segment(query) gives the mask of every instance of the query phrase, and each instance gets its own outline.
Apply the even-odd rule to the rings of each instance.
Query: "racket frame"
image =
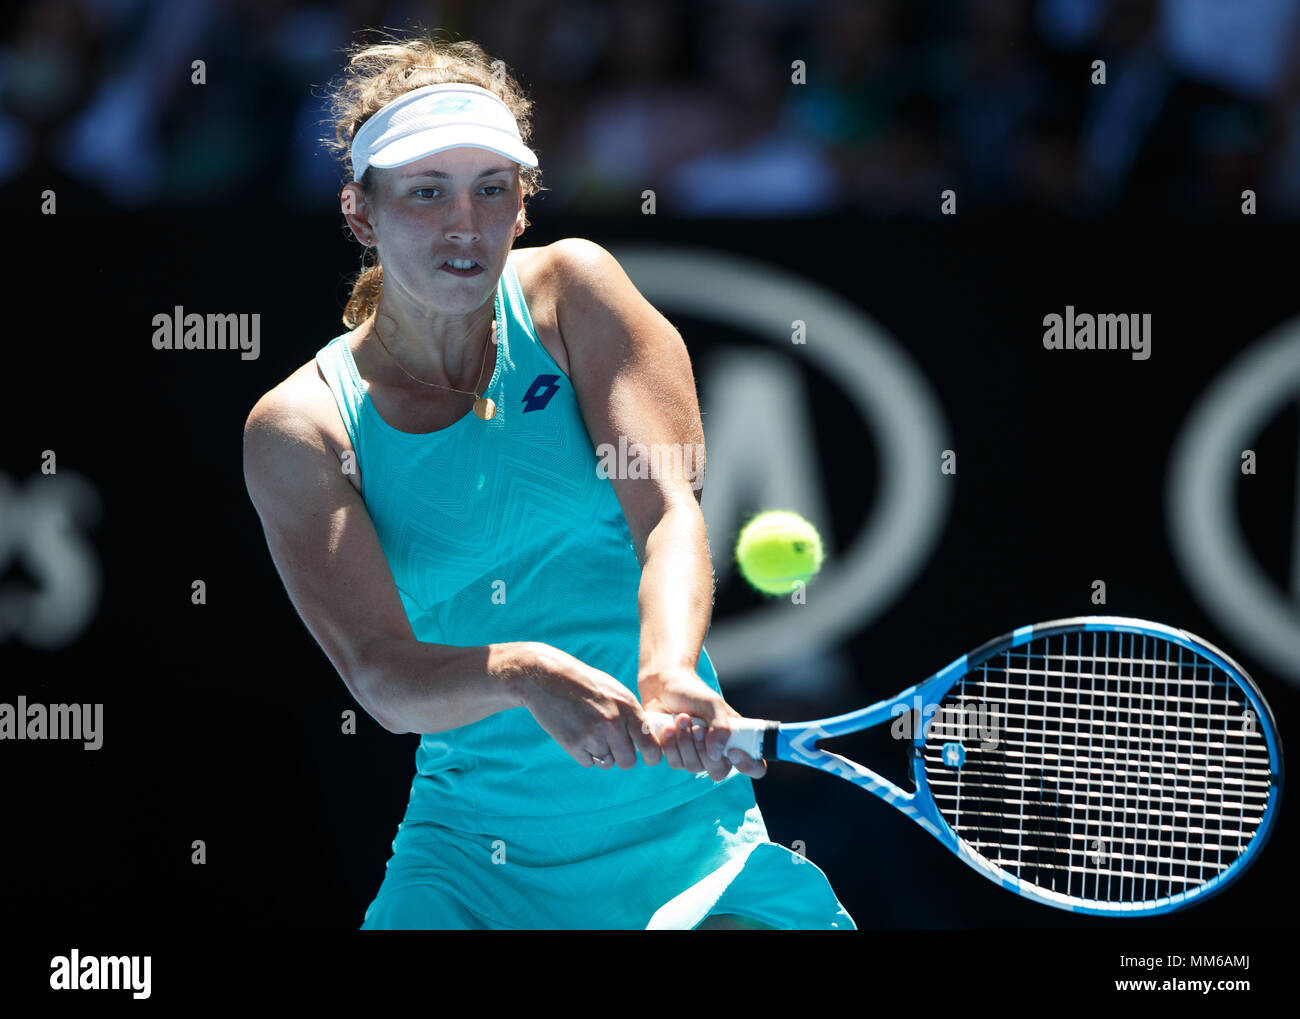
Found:
[[[796,723],[757,722],[737,728],[727,747],[738,746],[754,755],[806,765],[846,779],[884,799],[922,827],[981,875],[1028,899],[1073,912],[1098,915],[1165,913],[1205,899],[1231,884],[1258,857],[1271,833],[1280,803],[1283,781],[1282,748],[1271,709],[1245,670],[1222,651],[1193,634],[1148,620],[1111,616],[1086,616],[1054,620],[1022,627],[994,639],[960,657],[924,681],[865,708],[819,720]],[[1131,903],[1081,899],[1029,884],[975,852],[951,827],[937,807],[926,779],[924,752],[928,723],[917,726],[909,746],[911,777],[915,788],[909,793],[863,765],[815,745],[818,741],[868,729],[898,716],[900,707],[910,712],[920,706],[923,720],[932,718],[947,692],[973,669],[994,656],[1038,638],[1074,632],[1112,632],[1161,637],[1209,659],[1238,685],[1249,701],[1275,767],[1270,777],[1269,796],[1258,828],[1244,852],[1224,872],[1191,890],[1149,901]]]

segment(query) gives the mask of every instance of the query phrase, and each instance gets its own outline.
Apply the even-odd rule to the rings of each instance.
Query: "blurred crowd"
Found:
[[[447,0],[24,0],[0,16],[0,200],[9,208],[35,207],[40,190],[52,187],[99,208],[270,206],[314,211],[334,208],[343,170],[318,142],[330,130],[322,89],[342,68],[342,50],[367,26],[438,28],[478,42],[510,66],[536,101],[533,145],[542,159],[545,211],[635,214],[644,188],[655,189],[660,215],[753,217],[858,212],[877,217],[935,218],[942,189],[953,188],[962,213],[1028,212],[1082,218],[1141,214],[1202,220],[1238,217],[1243,188],[1257,191],[1259,216],[1300,218],[1300,0],[630,0]],[[194,60],[205,61],[206,85],[190,83]],[[1106,85],[1091,83],[1096,60],[1105,61]],[[800,60],[806,83],[791,82]]]

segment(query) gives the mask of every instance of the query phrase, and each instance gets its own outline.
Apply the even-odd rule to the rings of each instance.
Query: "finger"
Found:
[[[666,727],[660,736],[660,741],[664,756],[669,764],[670,768],[678,770],[684,767],[678,742],[676,729],[672,724]]]
[[[735,766],[737,770],[751,778],[755,779],[764,777],[767,772],[767,762],[761,758],[756,759],[738,749],[733,749],[727,753],[728,758]]]
[[[626,725],[621,719],[609,727],[608,740],[611,752],[618,767],[625,769],[633,767],[637,764],[638,759],[635,747]]]
[[[700,760],[707,767],[710,761],[726,763],[724,759],[725,745],[731,734],[731,719],[740,716],[719,697],[713,696],[707,699],[699,698],[691,706],[691,713],[706,723],[706,727],[699,751]]]
[[[701,741],[700,752],[709,775],[715,782],[724,779],[731,773],[732,767],[731,762],[724,756],[717,760],[709,758]]]
[[[729,721],[731,716],[724,714],[719,715],[711,725],[706,735],[706,742],[705,753],[709,761],[720,762],[724,760],[726,744],[731,735],[731,731]]]
[[[718,781],[726,777],[731,772],[731,763],[722,755],[721,748],[725,742],[726,736],[717,744],[719,753],[716,759],[710,756],[706,743],[713,728],[697,729],[691,724],[690,731],[692,738],[691,748],[694,752],[694,758],[688,756],[687,751],[683,749],[683,760],[694,770],[705,770],[713,780]],[[685,739],[681,729],[681,716],[679,716],[679,740]],[[715,713],[713,717],[720,720],[725,718],[725,715]],[[699,764],[698,769],[694,766],[697,759]]]
[[[707,770],[705,763],[700,759],[700,745],[692,731],[692,722],[690,716],[683,714],[678,714],[676,724],[677,740],[684,768],[691,771],[696,772]]]
[[[731,765],[722,752],[722,742],[718,742],[719,755],[717,759],[712,758],[708,749],[707,742],[713,729],[701,730],[696,741],[696,746],[703,768],[714,781],[719,781],[731,773]]]
[[[615,760],[614,756],[608,747],[597,750],[590,750],[589,752],[593,760],[593,765],[598,768],[606,770],[615,766]]]
[[[650,724],[641,714],[629,722],[629,732],[645,764],[652,766],[657,765],[664,755],[655,734],[651,730]]]

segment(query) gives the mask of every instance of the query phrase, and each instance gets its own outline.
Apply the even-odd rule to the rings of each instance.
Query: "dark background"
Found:
[[[6,645],[3,698],[106,703],[106,745],[94,754],[66,744],[6,743],[10,837],[4,844],[6,873],[28,875],[10,908],[43,912],[54,894],[69,917],[127,900],[133,917],[185,915],[214,922],[353,928],[377,886],[410,784],[416,737],[392,737],[363,715],[360,735],[339,735],[339,712],[356,705],[287,602],[241,480],[242,420],[257,397],[334,334],[349,250],[331,218],[280,217],[258,227],[278,240],[275,273],[248,272],[242,236],[220,217],[189,218],[135,217],[120,235],[108,219],[59,219],[57,251],[74,252],[81,282],[69,288],[49,273],[32,280],[35,307],[71,305],[66,328],[11,348],[8,364],[22,394],[6,446],[7,472],[24,480],[47,448],[101,490],[104,516],[90,534],[103,562],[103,603],[92,625],[74,645],[54,652]],[[818,221],[781,224],[565,221],[529,231],[538,244],[562,235],[721,246],[806,275],[868,309],[908,351],[939,396],[959,460],[952,509],[925,571],[884,616],[845,639],[855,682],[832,701],[764,698],[762,682],[729,686],[726,662],[716,663],[733,706],[760,717],[814,717],[850,709],[916,682],[965,651],[1024,622],[1102,611],[1175,623],[1219,643],[1255,674],[1286,737],[1297,714],[1297,692],[1207,619],[1176,570],[1165,530],[1163,492],[1171,442],[1197,395],[1242,348],[1295,312],[1282,278],[1289,232],[1269,227],[1169,228],[1122,245],[1109,227],[921,227]],[[778,764],[757,790],[774,841],[803,840],[861,926],[1106,925],[1022,902],[980,879],[898,814],[846,783]],[[1260,436],[1261,473],[1241,486],[1243,517],[1254,552],[1284,585],[1294,509],[1295,414]],[[1236,887],[1189,912],[1137,923],[1287,926],[1298,892],[1286,869],[1295,829],[1285,809],[1268,851]],[[238,306],[263,313],[261,359],[221,351],[159,352],[149,346],[151,315],[178,302],[197,309],[222,306],[238,291]],[[1041,347],[1041,315],[1075,306],[1151,309],[1154,354],[1142,363],[1121,352],[1048,352]],[[852,465],[867,430],[838,407],[844,428],[824,437],[838,544],[844,548],[871,507],[874,475]],[[757,604],[734,577],[719,591],[715,621]],[[693,357],[703,360],[716,338],[700,323],[686,330]],[[902,753],[887,741],[874,749],[886,774],[902,769]],[[789,237],[815,251],[845,251],[832,261],[792,258]],[[207,840],[209,865],[190,866],[188,844]],[[193,578],[207,581],[208,605],[189,604]],[[1089,602],[1094,578],[1107,581],[1106,607]],[[831,385],[791,361],[818,393]],[[73,877],[72,886],[46,887],[41,875]]]
[[[852,20],[855,5],[700,4],[650,16],[616,3],[603,15],[584,4],[496,5],[498,20],[456,4],[414,10],[427,24],[456,26],[520,70],[538,100],[537,131],[547,182],[521,246],[572,236],[730,251],[809,279],[862,308],[905,350],[938,397],[959,459],[951,509],[924,570],[884,614],[846,635],[829,659],[852,678],[829,695],[774,690],[770,677],[733,677],[716,661],[729,701],[745,715],[812,718],[851,709],[912,684],[989,638],[1028,622],[1095,612],[1151,618],[1206,636],[1253,672],[1286,739],[1296,726],[1300,692],[1209,617],[1176,567],[1166,530],[1165,490],[1171,446],[1196,399],[1245,349],[1295,315],[1294,56],[1260,86],[1186,64],[1160,42],[1161,4],[1096,2],[1081,34],[1062,37],[1050,15],[1067,4],[871,4],[866,27]],[[87,530],[104,575],[99,612],[70,645],[52,649],[0,643],[0,701],[104,702],[106,745],[94,754],[65,743],[0,743],[4,798],[0,908],[13,927],[355,930],[379,884],[410,785],[417,736],[393,737],[363,715],[359,735],[340,735],[340,712],[356,706],[288,603],[242,483],[241,428],[254,401],[333,337],[359,256],[333,205],[340,174],[292,145],[311,88],[340,65],[337,48],[360,23],[401,23],[379,4],[207,4],[184,44],[137,55],[166,29],[163,5],[121,4],[122,24],[91,4],[30,4],[11,14],[1,94],[9,324],[2,473],[17,485],[35,476],[45,449],[99,492],[103,513]],[[1074,917],[998,891],[896,812],[846,782],[778,763],[756,791],[775,842],[803,841],[861,928],[1292,929],[1300,890],[1290,871],[1298,834],[1287,806],[1259,863],[1227,892],[1185,912],[1137,921]],[[619,93],[671,122],[676,103],[736,101],[745,87],[772,92],[771,121],[677,160],[612,172],[586,141],[612,115],[577,100]],[[1238,509],[1251,550],[1283,592],[1291,585],[1300,424],[1293,406],[1257,438],[1261,472],[1239,484]],[[791,356],[789,368],[822,403],[815,418],[838,548],[847,546],[870,511],[876,484],[871,436],[831,380]],[[151,349],[152,317],[173,307],[261,314],[261,357]],[[1152,313],[1153,356],[1043,350],[1041,318],[1072,303],[1079,311]],[[1102,50],[1165,83],[1153,121],[1133,127],[1086,86],[1088,61]],[[155,75],[97,120],[77,101],[32,103],[70,74],[82,99],[143,67]],[[717,348],[772,345],[667,309],[700,367]],[[1099,122],[1134,134],[1137,156],[1103,181],[1112,132],[1091,133]],[[569,17],[551,36],[589,54],[566,63],[518,27]],[[59,137],[74,126],[103,144],[88,167],[60,155]],[[715,623],[759,604],[734,578],[719,590]],[[10,595],[41,583],[11,549],[0,576]],[[635,30],[667,41],[645,68],[619,42]],[[902,752],[888,738],[866,746],[867,762],[900,776]],[[128,159],[118,134],[144,109],[149,143]],[[817,102],[789,86],[789,61],[806,52]],[[210,52],[209,83],[198,99],[188,82],[189,55]],[[957,190],[959,215],[938,217],[940,188]],[[768,155],[782,147],[818,164],[791,169]],[[1240,216],[1241,187],[1259,191],[1260,215]],[[642,188],[659,189],[659,214],[640,215]],[[34,67],[52,69],[43,88],[17,89]],[[45,188],[58,193],[57,215],[38,213]],[[190,604],[193,579],[207,581],[208,604]],[[1088,601],[1096,578],[1108,583],[1104,609]],[[190,865],[194,839],[207,842],[208,865]],[[700,180],[727,208],[701,208]],[[735,185],[741,166],[772,186]]]

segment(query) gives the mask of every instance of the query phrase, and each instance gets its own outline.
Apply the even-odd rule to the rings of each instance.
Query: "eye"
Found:
[[[430,186],[416,189],[412,192],[418,196],[424,197],[423,192],[437,192],[439,189]],[[432,194],[427,197],[433,198]]]
[[[486,185],[481,190],[485,192],[490,192],[489,196],[495,196],[495,194],[503,192],[506,190],[503,186],[497,185]]]

